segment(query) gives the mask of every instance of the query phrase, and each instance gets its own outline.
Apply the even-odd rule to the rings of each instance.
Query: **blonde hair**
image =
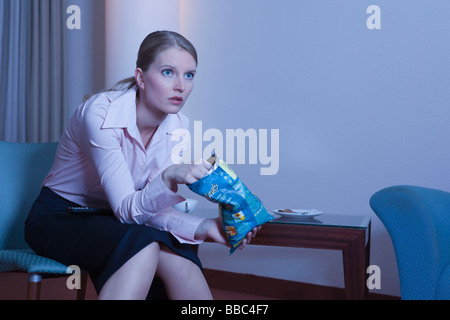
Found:
[[[178,47],[186,51],[191,54],[197,65],[198,63],[198,54],[193,44],[180,34],[172,31],[155,31],[157,32],[150,33],[142,42],[139,49],[136,64],[136,68],[141,68],[145,73],[154,61],[157,55],[163,51],[173,47]],[[136,86],[136,81],[133,75],[118,82],[110,89],[101,92],[110,91],[128,90]],[[93,94],[84,97],[83,101],[88,100]]]

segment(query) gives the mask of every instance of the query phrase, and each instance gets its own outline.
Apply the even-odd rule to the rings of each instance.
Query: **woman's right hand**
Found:
[[[181,164],[173,165],[164,170],[161,175],[162,180],[168,188],[176,192],[178,184],[191,184],[197,181],[205,176],[212,166],[213,165],[203,159],[200,164]]]

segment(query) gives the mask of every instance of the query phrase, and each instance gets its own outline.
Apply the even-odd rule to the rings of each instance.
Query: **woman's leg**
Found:
[[[151,286],[154,277],[156,273],[163,282],[169,299],[182,300],[208,300],[212,299],[211,292],[202,272],[198,266],[190,260],[178,255],[163,245],[160,246],[156,241],[140,251],[129,260],[108,279],[102,289],[99,295],[99,299],[104,300],[114,300],[118,299],[135,300],[141,300],[145,299]]]
[[[159,259],[160,248],[158,242],[154,242],[149,245],[140,251],[129,260],[110,277],[102,288],[98,298],[101,300],[144,300],[147,295],[155,274]]]
[[[190,260],[178,255],[163,245],[161,245],[156,273],[164,284],[169,299],[178,300],[208,300],[212,299],[211,291],[201,270],[197,265]]]

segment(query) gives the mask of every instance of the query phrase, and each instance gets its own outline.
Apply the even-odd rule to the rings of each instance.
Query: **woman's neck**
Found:
[[[140,133],[145,148],[147,148],[151,141],[151,140],[160,124],[164,121],[167,116],[167,113],[156,112],[152,112],[153,108],[148,107],[143,100],[139,98],[139,95],[137,95],[136,100],[136,124]]]

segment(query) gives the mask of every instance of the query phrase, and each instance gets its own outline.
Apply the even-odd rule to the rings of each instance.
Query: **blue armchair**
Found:
[[[400,278],[401,298],[407,300],[450,300],[450,193],[438,190],[414,186],[392,186],[379,191],[370,198],[370,205],[376,214],[381,220],[390,234],[395,251]]]
[[[28,299],[40,299],[41,278],[53,276],[69,276],[70,268],[56,261],[36,255],[27,245],[24,238],[24,224],[30,208],[40,191],[41,183],[52,165],[57,143],[16,143],[0,141],[0,272],[19,271],[24,271],[29,273],[28,290]],[[77,299],[84,299],[87,279],[87,274],[82,274],[81,279],[82,288],[77,291]]]

